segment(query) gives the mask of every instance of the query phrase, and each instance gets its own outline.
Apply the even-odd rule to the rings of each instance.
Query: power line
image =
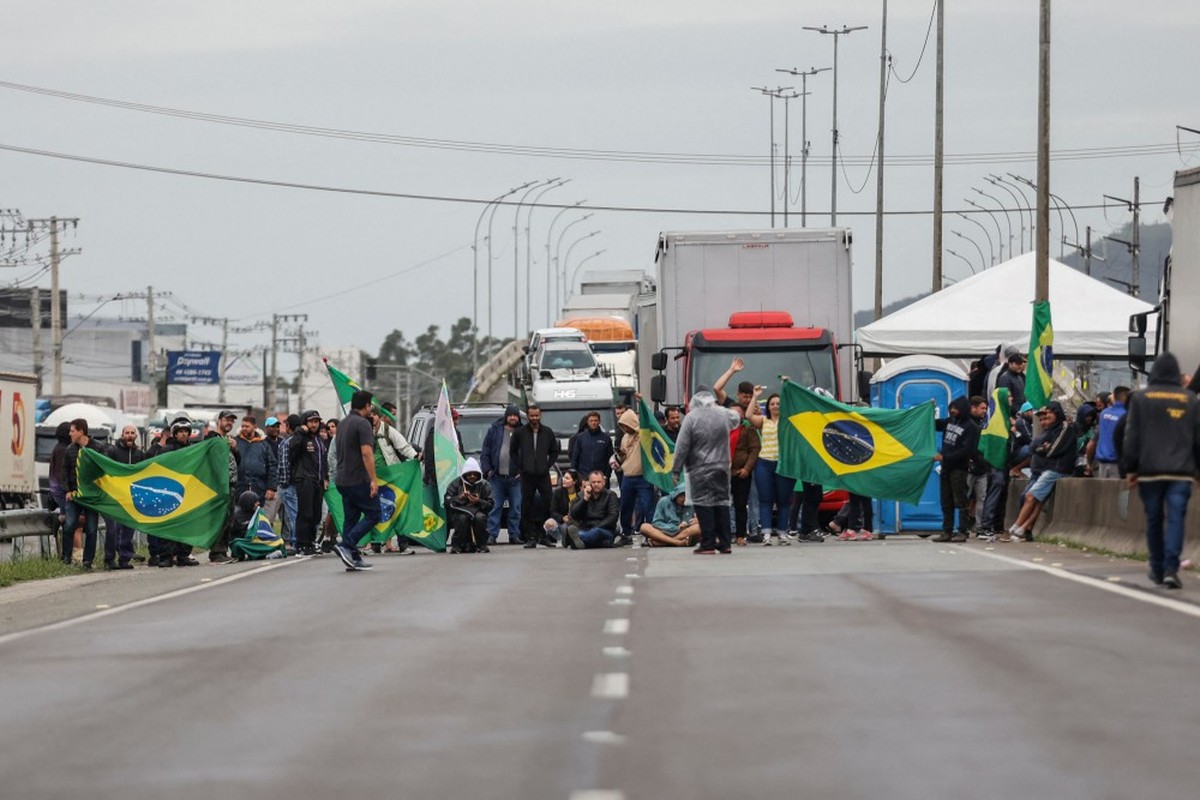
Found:
[[[495,205],[516,206],[515,202],[476,198],[396,192],[253,178],[148,165],[0,144],[0,151],[5,151],[105,166],[186,177],[273,187],[354,195],[471,205]],[[744,216],[755,217],[768,215],[768,212],[739,209],[711,209],[609,205],[587,205],[540,202],[536,204],[522,204],[527,208],[577,209],[607,212]],[[927,210],[893,210],[884,212],[886,216],[928,216],[934,212]],[[875,217],[876,211],[841,211],[846,216]],[[1079,204],[1071,207],[1081,209],[1099,208],[1103,206]]]
[[[178,118],[300,135],[431,149],[565,159],[716,166],[762,167],[769,160],[759,155],[584,149],[468,141],[407,136],[287,123],[178,109],[86,95],[5,81],[0,81],[1,88],[53,97],[61,99]],[[1052,153],[1052,160],[1072,160],[1096,158],[1112,158],[1177,153],[1178,143],[1059,150]],[[1035,161],[1037,153],[1030,151],[968,153],[945,156],[945,164],[992,164]],[[895,165],[926,166],[933,164],[932,155],[902,155],[888,157]],[[871,164],[871,156],[848,156],[844,159],[854,165]]]

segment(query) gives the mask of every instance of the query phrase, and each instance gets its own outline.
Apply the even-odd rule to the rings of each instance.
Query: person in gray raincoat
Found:
[[[700,525],[701,540],[695,554],[731,553],[730,507],[731,503],[730,479],[731,469],[730,433],[740,422],[735,412],[717,405],[714,393],[703,388],[693,395],[689,412],[685,416],[676,441],[673,465],[674,478],[678,483],[681,473],[686,472],[686,494],[694,509]]]

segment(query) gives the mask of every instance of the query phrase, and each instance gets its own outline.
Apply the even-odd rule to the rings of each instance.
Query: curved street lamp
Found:
[[[531,290],[531,254],[532,250],[531,227],[532,216],[537,207],[538,200],[547,192],[569,183],[572,179],[556,179],[556,182],[543,188],[541,192],[537,193],[530,202],[527,214],[525,233],[526,233],[526,269],[525,273],[526,293],[526,306],[525,327],[532,331]]]
[[[962,239],[971,243],[975,247],[981,258],[981,265],[986,269],[987,265],[982,250],[974,240],[964,235],[957,231],[951,230],[950,233]]]
[[[998,180],[1006,185],[1010,186],[1017,190],[1026,209],[1029,215],[1030,222],[1029,231],[1030,229],[1029,250],[1035,249],[1036,236],[1036,206],[1025,194],[1024,189],[1020,183],[1011,173],[1006,173],[1008,177],[1014,180],[1005,180],[1002,176],[997,176]]]
[[[546,305],[547,327],[551,326],[554,320],[551,293],[551,284],[554,283],[553,299],[557,300],[559,296],[558,279],[557,271],[553,269],[555,265],[551,257],[551,240],[555,224],[563,214],[585,203],[587,199],[581,199],[570,206],[562,208],[553,218],[547,230],[546,253],[547,276],[546,281]]]
[[[991,257],[990,262],[985,262],[985,266],[995,265],[995,253],[992,241],[990,237],[990,233],[986,227],[980,222],[972,217],[961,212],[955,212],[956,215],[966,220],[971,222],[980,228],[984,234],[989,244],[989,254]],[[982,258],[982,249],[981,252],[981,260]]]
[[[978,194],[991,200],[996,203],[998,207],[1004,214],[1009,234],[1009,258],[1016,256],[1013,252],[1013,229],[1008,210],[1000,200],[994,196],[981,190],[976,187],[972,186],[972,190]]]
[[[960,259],[965,262],[971,271],[972,274],[978,274],[976,270],[969,260],[965,257],[958,253],[948,248],[947,247],[946,252]]]
[[[519,338],[520,332],[519,327],[520,323],[519,314],[519,239],[519,218],[522,207],[527,197],[539,188],[551,185],[560,180],[559,178],[541,180],[536,183],[523,194],[516,204],[513,229],[514,239],[514,279],[513,283],[514,301],[514,339]]]
[[[1021,251],[1025,252],[1025,220],[1022,210],[1021,200],[1009,185],[1000,180],[998,176],[990,174],[984,177],[986,181],[996,187],[1004,189],[1006,193],[1014,199],[1015,207],[1018,215],[1018,219],[1020,230],[1020,243]]]
[[[976,209],[985,212],[992,220],[997,230],[997,248],[999,252],[999,263],[1004,262],[1003,230],[1000,226],[995,214],[992,210],[970,200],[964,198],[964,202]]]
[[[506,197],[529,186],[532,182],[527,183],[501,194],[486,203],[478,218],[472,245],[473,257],[473,309],[472,326],[473,330],[472,363],[472,373],[478,370],[478,316],[479,280],[478,247],[479,230],[482,224],[483,218],[490,208],[494,210],[495,204]],[[491,277],[490,224],[489,226],[489,260],[489,296],[491,287]],[[489,336],[491,335],[490,326],[491,316],[489,303]]]
[[[579,271],[586,262],[606,252],[606,249],[600,249],[582,259],[576,266],[571,275],[570,285],[574,285],[575,278],[578,276]]]
[[[560,306],[565,303],[567,291],[565,270],[560,270],[558,266],[562,263],[559,257],[564,236],[569,229],[579,223],[593,216],[595,212],[590,212],[569,223],[561,230],[555,246],[554,267],[556,284],[561,288],[562,293],[559,299]]]
[[[575,274],[572,273],[570,282],[566,282],[567,270],[571,253],[575,247],[584,241],[600,234],[602,232],[598,229],[580,237],[571,243],[568,248],[562,262],[562,273],[565,285],[568,290],[574,285]]]

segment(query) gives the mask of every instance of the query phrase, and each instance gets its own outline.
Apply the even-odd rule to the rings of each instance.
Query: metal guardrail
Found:
[[[8,510],[0,510],[0,541],[7,541],[28,536],[49,536],[54,534],[57,527],[54,512],[42,509],[12,509]]]
[[[499,381],[506,379],[509,373],[520,361],[524,354],[524,343],[518,340],[514,340],[501,349],[495,356],[477,370],[474,376],[473,387],[464,399],[464,403],[472,397],[485,397]]]

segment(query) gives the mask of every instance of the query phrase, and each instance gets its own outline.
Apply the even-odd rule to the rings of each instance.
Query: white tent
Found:
[[[866,356],[929,354],[972,359],[994,350],[1001,343],[1017,344],[1024,353],[1030,339],[1035,278],[1035,255],[1029,252],[961,281],[857,330],[857,341]],[[1152,310],[1152,306],[1051,258],[1049,265],[1049,281],[1055,355],[1070,358],[1125,359],[1130,316]],[[1153,340],[1153,318],[1147,336]]]

